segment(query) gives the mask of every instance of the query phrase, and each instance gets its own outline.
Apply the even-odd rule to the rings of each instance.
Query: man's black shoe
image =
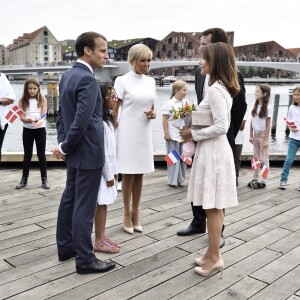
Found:
[[[94,262],[87,266],[76,266],[76,270],[78,274],[82,274],[97,273],[101,273],[106,272],[114,268],[115,267],[115,263],[111,262],[102,261],[98,259],[97,258]]]
[[[221,235],[220,244],[220,248],[224,247],[225,243],[225,238],[224,240],[223,232]]]
[[[225,245],[225,241],[224,237],[223,232],[225,228],[225,225],[222,225],[222,229],[220,243],[220,248],[221,248]]]
[[[59,261],[66,261],[76,256],[76,252],[74,251],[69,251],[71,252],[67,252],[63,254],[59,254],[58,257]]]
[[[206,232],[206,225],[199,227],[195,227],[191,225],[188,226],[188,227],[177,232],[177,235],[180,236],[189,236],[195,234],[202,234]]]

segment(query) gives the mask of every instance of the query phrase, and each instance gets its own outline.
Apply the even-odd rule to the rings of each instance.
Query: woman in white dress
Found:
[[[126,74],[117,78],[114,87],[118,95],[119,101],[119,105],[121,106],[118,124],[117,145],[117,160],[118,172],[123,174],[122,187],[122,193],[124,205],[124,212],[123,227],[125,231],[131,234],[135,231],[142,232],[142,227],[139,218],[139,211],[143,180],[143,175],[154,171],[154,166],[152,136],[150,121],[156,117],[154,107],[154,103],[156,99],[156,87],[154,79],[146,75],[149,71],[152,54],[150,48],[143,44],[138,44],[131,47],[128,53],[128,59],[131,65],[132,70]]]
[[[215,43],[200,47],[201,61],[201,75],[209,74],[209,88],[207,97],[200,103],[200,106],[205,106],[211,109],[213,120],[213,125],[202,129],[192,129],[182,130],[182,136],[185,141],[191,138],[197,142],[196,151],[190,177],[187,198],[189,202],[193,202],[193,205],[203,206],[207,215],[207,221],[209,245],[205,254],[202,258],[196,258],[195,262],[198,266],[194,271],[203,276],[208,276],[216,269],[223,271],[224,264],[220,251],[219,245],[224,216],[223,209],[229,207],[238,205],[236,187],[236,182],[234,162],[232,151],[230,146],[226,137],[230,122],[230,112],[232,104],[232,99],[238,92],[240,88],[238,83],[237,72],[235,65],[235,60],[232,48],[228,44],[222,43]]]

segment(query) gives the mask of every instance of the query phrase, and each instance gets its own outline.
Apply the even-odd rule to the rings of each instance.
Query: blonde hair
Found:
[[[131,65],[133,65],[135,61],[146,59],[150,56],[150,60],[151,58],[152,60],[153,54],[150,48],[147,46],[143,44],[136,44],[129,49],[128,56],[128,60]]]
[[[177,90],[181,90],[182,88],[187,87],[187,83],[184,81],[182,80],[178,80],[174,82],[172,86],[172,93],[170,99],[172,99],[175,95]]]

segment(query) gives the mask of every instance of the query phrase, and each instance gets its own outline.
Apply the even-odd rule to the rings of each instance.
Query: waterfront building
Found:
[[[75,44],[76,40],[75,40],[68,39],[61,42],[62,54],[62,60],[65,61],[74,61],[78,58],[77,57],[75,49]]]
[[[296,57],[296,61],[299,62],[300,62],[300,48],[290,48],[286,50],[290,51],[289,52],[293,53]]]
[[[234,52],[237,59],[240,60],[254,61],[259,60],[282,61],[296,61],[297,57],[293,52],[285,48],[274,41],[268,41],[264,42],[239,46],[234,47]]]
[[[0,45],[0,65],[9,65],[10,63],[10,59],[9,52],[8,47],[7,49],[4,45]]]
[[[156,45],[154,53],[154,59],[168,60],[172,60],[199,59],[199,50],[200,44],[201,32],[178,32],[172,31]],[[195,67],[193,66],[186,66],[188,67],[173,68],[169,68],[157,70],[151,72],[155,75],[162,76],[179,76],[194,75]],[[234,32],[230,31],[231,32],[226,32],[230,45],[233,46],[234,40]]]
[[[151,38],[147,37],[149,38],[139,38],[123,40],[113,40],[108,42],[108,52],[110,59],[112,59],[116,61],[126,61],[127,59],[128,52],[131,47],[136,44],[144,44],[148,46],[153,52],[155,52],[156,46],[159,41],[155,39]]]
[[[12,44],[7,47],[9,51],[11,64],[16,65],[26,65],[30,66],[30,64],[55,64],[62,60],[61,50],[61,46],[60,42],[56,39],[47,26],[44,26],[30,33],[25,33],[21,36],[14,39]]]

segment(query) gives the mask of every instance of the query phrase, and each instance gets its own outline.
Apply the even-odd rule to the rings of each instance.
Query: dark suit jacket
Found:
[[[98,169],[103,167],[104,163],[104,130],[102,116],[102,99],[100,89],[94,76],[88,67],[81,63],[76,62],[73,67],[64,73],[59,84],[60,100],[60,105],[57,118],[57,123],[58,143],[62,143],[61,146],[62,151],[67,154],[66,159],[67,165],[77,169]]]
[[[238,71],[238,78],[241,90],[233,99],[231,111],[231,122],[227,134],[228,141],[232,149],[235,144],[234,140],[239,130],[245,114],[247,109],[247,105],[246,101],[245,92],[244,79],[242,73]],[[205,79],[205,75],[201,75],[200,67],[197,67],[195,74],[195,90],[196,90],[198,105],[203,99],[203,90]]]

